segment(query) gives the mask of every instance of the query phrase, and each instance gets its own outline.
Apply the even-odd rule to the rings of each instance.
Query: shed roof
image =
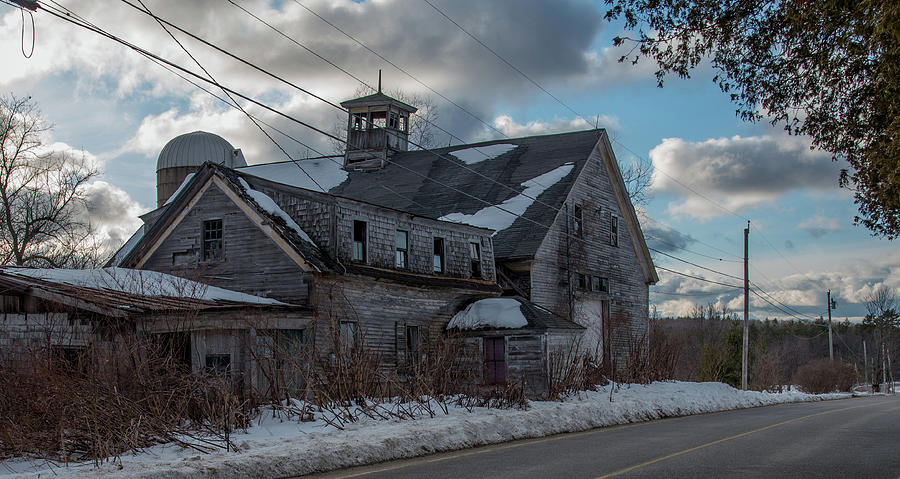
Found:
[[[6,294],[27,294],[74,308],[114,317],[119,317],[149,312],[184,310],[200,310],[245,307],[304,308],[275,300],[215,287],[159,272],[118,268],[109,268],[85,270],[57,269],[40,269],[5,267],[0,269],[0,289]]]

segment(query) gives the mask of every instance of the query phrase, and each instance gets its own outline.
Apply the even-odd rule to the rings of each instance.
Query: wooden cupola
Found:
[[[347,144],[344,157],[344,169],[370,171],[382,168],[390,156],[395,152],[408,151],[409,119],[411,114],[416,112],[417,108],[393,98],[381,92],[381,80],[379,71],[378,91],[370,95],[342,102],[341,106],[349,111],[347,129]]]

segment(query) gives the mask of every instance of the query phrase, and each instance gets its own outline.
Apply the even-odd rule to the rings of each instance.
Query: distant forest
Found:
[[[678,351],[674,374],[675,379],[689,381],[714,381],[723,382],[739,387],[741,382],[742,321],[737,314],[719,310],[713,304],[696,306],[689,317],[652,319],[651,347],[664,345]],[[767,319],[749,321],[749,387],[758,390],[778,390],[784,385],[792,384],[792,379],[798,368],[812,361],[829,357],[828,330],[827,320],[805,321]],[[857,382],[880,383],[884,374],[890,380],[897,377],[900,346],[900,330],[895,316],[888,315],[889,321],[881,321],[869,315],[864,322],[836,321],[832,323],[834,359],[851,365],[857,373]],[[884,363],[891,365],[885,370]]]

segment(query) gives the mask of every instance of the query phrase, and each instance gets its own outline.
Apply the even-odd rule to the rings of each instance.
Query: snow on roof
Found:
[[[170,204],[180,193],[190,181],[194,177],[195,173],[188,173],[185,177],[183,181],[175,191],[166,201],[163,206]]]
[[[440,216],[440,220],[462,223],[496,230],[499,232],[511,226],[519,216],[523,215],[541,193],[561,180],[574,168],[574,163],[565,163],[565,164],[521,184],[526,189],[521,193],[497,205],[488,206],[472,214],[456,213]]]
[[[145,234],[145,225],[141,225],[126,242],[116,253],[110,263],[111,265],[116,266],[120,265],[122,261],[135,247]]]
[[[475,164],[487,160],[495,158],[516,148],[519,145],[504,143],[496,144],[462,149],[450,152],[451,155],[469,165]]]
[[[311,176],[327,191],[345,181],[349,173],[342,169],[342,160],[327,157],[293,162],[283,162],[252,165],[236,169],[241,173],[245,173],[275,182],[316,191],[322,191],[304,172],[305,171]]]
[[[0,269],[5,274],[28,277],[51,282],[95,289],[115,291],[146,296],[159,296],[196,299],[212,301],[224,301],[263,304],[282,305],[287,304],[276,300],[211,286],[175,276],[153,271],[110,267],[112,268],[78,270],[74,269],[48,269],[4,268]]]
[[[474,302],[455,315],[448,324],[447,329],[475,330],[480,329],[515,329],[527,326],[527,321],[521,310],[521,302],[511,298],[489,298]]]
[[[265,211],[273,215],[280,217],[286,222],[287,226],[296,231],[300,236],[303,239],[314,245],[316,244],[303,229],[267,195],[259,191],[252,189],[248,183],[242,178],[239,179],[241,185],[249,196]]]

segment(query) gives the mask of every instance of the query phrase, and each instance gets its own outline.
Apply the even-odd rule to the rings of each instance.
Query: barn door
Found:
[[[605,366],[612,367],[611,361],[612,359],[612,328],[609,303],[609,300],[602,300],[601,305],[602,317],[601,321],[602,331],[602,348],[603,356],[602,361]]]
[[[485,366],[485,384],[493,384],[504,383],[506,379],[505,348],[504,337],[497,338],[484,338]]]

